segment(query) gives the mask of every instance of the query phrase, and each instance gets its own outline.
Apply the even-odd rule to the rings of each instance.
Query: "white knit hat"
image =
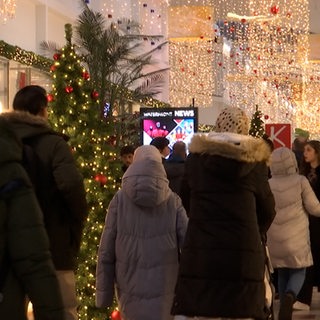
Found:
[[[144,145],[137,148],[134,153],[133,159],[133,163],[144,160],[156,161],[157,162],[162,163],[162,159],[161,155],[159,151],[155,146],[151,145]]]
[[[244,111],[239,108],[235,107],[228,107],[224,109],[223,109],[221,113],[219,115],[216,121],[215,130],[217,132],[230,132],[240,134],[247,135],[249,130],[249,120]]]

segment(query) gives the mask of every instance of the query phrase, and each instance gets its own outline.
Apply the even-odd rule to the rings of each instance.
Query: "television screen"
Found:
[[[197,132],[198,126],[198,108],[140,108],[141,121],[142,139],[141,143],[148,146],[154,137],[166,137],[170,142],[169,147],[171,148],[176,141],[184,141],[187,146],[195,132]]]

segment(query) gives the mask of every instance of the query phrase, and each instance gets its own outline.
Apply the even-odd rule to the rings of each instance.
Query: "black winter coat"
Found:
[[[193,137],[189,146],[190,153],[186,162],[186,181],[190,189],[190,200],[189,223],[181,257],[180,268],[176,289],[176,293],[172,310],[173,314],[191,316],[266,319],[264,278],[265,262],[264,245],[261,240],[261,234],[265,234],[275,215],[273,196],[269,188],[266,162],[271,154],[264,140],[228,133],[217,134],[212,133],[208,135],[198,134]]]
[[[3,294],[3,299],[0,303],[0,320],[26,320],[26,294],[32,302],[36,319],[57,320],[65,319],[60,291],[49,249],[49,242],[44,225],[42,214],[26,172],[21,165],[22,155],[22,146],[9,129],[7,124],[0,115],[0,272],[1,284],[0,290]]]
[[[181,194],[181,184],[184,174],[185,160],[177,156],[170,156],[169,159],[164,162],[164,167],[169,181],[169,185],[170,189],[179,195]]]
[[[16,111],[2,115],[9,121],[18,137],[21,139],[28,139],[36,155],[38,163],[37,178],[37,182],[40,187],[37,191],[38,200],[42,209],[46,228],[50,242],[50,248],[54,265],[57,270],[74,270],[76,267],[76,261],[79,251],[84,223],[88,213],[85,192],[82,177],[77,168],[69,146],[62,136],[51,129],[45,119],[26,112]]]

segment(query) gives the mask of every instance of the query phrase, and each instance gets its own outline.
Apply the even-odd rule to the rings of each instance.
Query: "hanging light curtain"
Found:
[[[14,17],[15,15],[16,4],[16,0],[0,0],[0,21],[4,24],[10,19]]]

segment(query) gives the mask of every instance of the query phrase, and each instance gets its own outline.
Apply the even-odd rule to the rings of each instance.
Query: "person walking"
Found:
[[[122,163],[122,167],[121,168],[123,172],[124,173],[132,163],[133,159],[133,156],[135,148],[133,146],[127,145],[125,146],[123,146],[120,150],[120,159]]]
[[[113,304],[114,287],[122,320],[136,319],[143,320],[171,320],[170,311],[173,298],[179,263],[179,252],[183,242],[188,220],[180,198],[170,190],[162,162],[161,154],[153,145],[139,146],[135,151],[133,161],[125,173],[122,180],[122,189],[116,193],[109,206],[105,224],[99,245],[96,278],[96,306],[100,308],[109,307]]]
[[[185,169],[186,182],[190,190],[189,222],[180,261],[180,265],[172,311],[176,320],[216,318],[238,318],[266,319],[271,314],[266,305],[265,296],[266,288],[264,282],[266,260],[264,239],[267,231],[275,215],[274,200],[268,182],[268,169],[266,163],[270,156],[270,148],[264,140],[248,136],[249,120],[242,109],[229,107],[222,111],[216,121],[216,132],[195,134],[191,140]]]
[[[320,218],[312,216],[309,216],[309,224],[311,249],[313,260],[313,266],[307,268],[306,272],[305,281],[296,301],[294,305],[294,309],[299,310],[310,310],[313,292],[313,287],[316,286],[318,291],[320,290],[320,240],[319,236],[320,230]],[[310,140],[305,143],[303,157],[301,164],[300,171],[309,181],[314,192],[320,201],[320,141],[314,140]]]
[[[26,320],[26,296],[32,301],[35,320],[64,320],[63,305],[60,291],[49,249],[49,243],[43,220],[43,216],[27,174],[21,164],[22,158],[22,145],[11,129],[7,121],[6,122],[0,114],[0,231],[0,319]]]
[[[78,170],[70,148],[63,136],[53,131],[47,121],[47,94],[44,88],[35,85],[31,85],[23,88],[16,93],[13,102],[13,112],[4,113],[3,116],[8,120],[19,139],[31,146],[37,160],[37,197],[43,212],[45,225],[50,241],[50,250],[61,290],[67,320],[78,320],[77,311],[78,303],[76,295],[75,278],[75,270],[77,266],[77,257],[79,252],[83,227],[88,213],[83,179]]]
[[[284,146],[273,151],[271,159],[271,171],[272,177],[269,181],[270,187],[275,199],[276,209],[276,216],[270,228],[267,233],[268,245],[272,266],[278,270],[278,289],[280,300],[279,320],[292,320],[292,315],[293,305],[304,282],[305,277],[306,267],[311,266],[313,262],[310,246],[309,227],[308,214],[320,217],[320,204],[311,187],[309,182],[306,177],[298,173],[298,166],[295,154],[289,149]]]
[[[181,194],[181,185],[182,179],[184,175],[184,169],[186,157],[187,156],[186,151],[186,144],[182,141],[177,141],[172,148],[172,152],[167,160],[163,163],[169,182],[169,186],[171,190],[175,192],[179,195]]]
[[[170,142],[167,138],[163,137],[155,137],[150,143],[150,145],[152,145],[156,147],[159,151],[162,157],[162,162],[164,163],[166,159],[169,155],[170,154],[170,150],[169,146]]]

